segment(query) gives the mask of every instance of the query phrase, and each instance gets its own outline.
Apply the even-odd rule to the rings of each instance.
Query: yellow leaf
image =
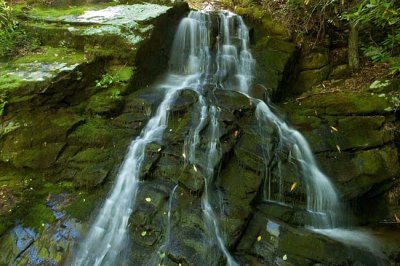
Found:
[[[298,185],[298,183],[296,182],[294,182],[291,187],[290,192],[294,191],[297,187]]]
[[[344,5],[344,0],[341,0],[341,4]]]
[[[338,129],[333,126],[330,126],[330,128],[334,131],[338,132]]]
[[[257,237],[257,241],[261,241],[262,238],[261,235]]]
[[[307,5],[309,4],[309,0],[304,0],[304,4]]]
[[[193,164],[193,168],[196,173],[198,171],[196,166],[194,165]]]
[[[395,213],[394,215],[396,223],[400,223],[400,219]]]
[[[144,199],[147,201],[145,202],[151,202],[151,198],[149,197]]]
[[[339,145],[336,145],[336,147],[339,152],[340,153],[341,153],[341,149]]]
[[[182,155],[185,160],[186,158],[186,156],[184,152]]]

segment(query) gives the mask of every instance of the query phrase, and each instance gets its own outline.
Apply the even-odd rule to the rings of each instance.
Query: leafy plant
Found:
[[[107,74],[102,75],[101,79],[97,80],[96,81],[96,87],[99,88],[106,88],[115,83],[116,81],[115,77],[107,73]]]
[[[111,92],[111,98],[114,99],[119,99],[121,98],[121,94],[120,90],[116,89],[113,89]]]
[[[390,67],[389,69],[391,74],[396,74],[400,73],[400,58],[398,57],[394,58],[391,58]]]
[[[368,46],[364,48],[363,49],[364,55],[370,58],[374,63],[387,61],[390,57],[391,57],[389,52],[388,52],[382,47],[372,46]]]
[[[364,55],[370,58],[374,62],[386,62],[390,64],[390,70],[392,74],[400,73],[400,61],[399,57],[400,49],[400,2],[393,0],[363,0],[351,10],[344,14],[343,18],[362,28],[369,27],[378,32],[378,39],[374,39],[371,34],[370,39],[370,43],[363,48]]]
[[[14,17],[12,13],[12,7],[7,4],[4,0],[0,0],[0,57],[8,56],[12,56],[26,52],[26,51],[35,49],[39,46],[39,41],[26,33],[19,25],[17,21]]]

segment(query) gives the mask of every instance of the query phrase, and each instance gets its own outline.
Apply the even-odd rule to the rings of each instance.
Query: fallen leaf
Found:
[[[196,173],[198,171],[196,166],[194,165],[193,164],[193,168]]]
[[[285,254],[282,259],[285,261],[287,260],[287,255]]]
[[[338,132],[338,129],[333,126],[330,126],[330,127],[333,131]]]
[[[336,147],[339,152],[340,153],[341,153],[341,149],[339,145],[336,145]]]
[[[396,223],[400,223],[400,219],[395,213],[394,215]]]
[[[182,155],[185,160],[186,158],[186,156],[184,152]]]
[[[257,238],[257,241],[261,241],[262,238],[260,234]]]
[[[160,148],[156,151],[160,152],[162,149]]]
[[[147,234],[146,230],[145,232],[144,230],[141,234],[142,237],[146,236]]]
[[[294,182],[291,187],[290,192],[292,192],[297,188],[298,184],[297,182]]]
[[[153,200],[149,197],[145,198],[145,199],[147,202],[151,202]]]

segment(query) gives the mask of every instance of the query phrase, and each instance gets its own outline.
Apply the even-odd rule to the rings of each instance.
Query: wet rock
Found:
[[[287,86],[291,81],[290,73],[294,64],[294,59],[297,52],[295,45],[291,42],[285,41],[272,37],[262,37],[260,37],[252,50],[255,58],[257,58],[256,82],[263,84],[270,92],[270,96],[274,98],[279,99],[286,95],[288,95]]]
[[[213,92],[213,94],[216,98],[217,104],[221,106],[221,108],[226,109],[231,112],[239,114],[242,112],[249,110],[254,109],[254,107],[251,102],[250,99],[243,94],[235,91],[227,90],[217,90]]]
[[[154,166],[154,163],[158,160],[161,154],[162,149],[160,144],[155,143],[151,143],[146,146],[144,158],[141,166],[141,170],[140,177],[141,179],[147,176]]]
[[[269,219],[262,215],[256,214],[250,223],[247,230],[238,247],[238,252],[245,253],[256,254],[258,262],[262,264],[271,264],[276,262],[293,264],[294,265],[312,265],[319,263],[330,265],[344,265],[348,263],[356,263],[361,262],[366,265],[376,265],[376,263],[387,263],[382,257],[372,255],[366,247],[354,247],[348,248],[345,244],[322,235],[305,229],[292,227],[284,223]]]
[[[307,224],[311,224],[311,218],[307,211],[307,210],[273,201],[263,201],[258,207],[258,211],[264,215],[268,217],[282,221],[291,225],[298,225],[303,226]]]
[[[384,146],[383,148],[364,151],[353,153],[339,153],[334,154],[330,153],[318,155],[321,166],[325,173],[334,178],[344,195],[349,198],[359,197],[371,189],[375,185],[390,180],[398,175],[400,169],[397,160],[397,150],[392,146]]]

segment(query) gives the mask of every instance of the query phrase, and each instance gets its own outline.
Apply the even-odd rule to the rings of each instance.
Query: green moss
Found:
[[[46,19],[52,19],[57,20],[55,19],[67,16],[78,16],[84,14],[86,11],[91,10],[98,10],[110,5],[109,3],[108,5],[99,3],[95,5],[92,5],[69,6],[66,8],[57,8],[39,7],[37,6],[33,8],[28,12],[28,16],[37,18]]]
[[[71,50],[66,48],[58,47],[49,47],[43,46],[39,50],[35,52],[19,58],[12,62],[13,65],[23,64],[30,63],[46,63],[48,64],[57,62],[59,63],[72,64],[81,63],[85,61],[85,55],[76,51]]]
[[[81,144],[85,145],[85,144],[98,146],[103,147],[113,146],[113,140],[119,136],[118,132],[112,129],[109,125],[107,121],[99,118],[92,118],[86,123],[77,128],[68,138],[75,143]]]
[[[296,93],[302,93],[306,91],[310,90],[315,86],[319,84],[323,81],[327,79],[331,71],[331,67],[329,65],[318,69],[301,71],[299,75],[297,81],[295,85],[295,89]]]
[[[366,93],[352,92],[344,91],[342,92],[338,92],[319,94],[312,95],[296,102],[291,102],[287,104],[285,108],[288,108],[304,115],[315,115],[316,113],[319,115],[351,115],[355,114],[360,115],[366,115],[371,114],[375,115],[382,114],[386,114],[392,110],[387,108],[394,106],[389,100],[384,97],[380,97],[377,95]]]
[[[109,71],[109,74],[112,75],[117,82],[126,82],[130,80],[134,74],[134,71],[133,67],[127,66],[112,66]]]
[[[72,160],[76,162],[100,162],[106,160],[108,156],[109,158],[110,151],[108,150],[96,148],[89,148],[87,149],[82,151],[75,155]]]
[[[105,192],[101,189],[97,189],[89,192],[87,191],[78,191],[74,192],[76,193],[75,201],[71,204],[65,208],[66,213],[74,218],[75,218],[81,221],[87,221],[92,213],[96,205],[100,203],[99,201]]]
[[[24,225],[30,227],[37,229],[40,231],[40,228],[43,228],[45,224],[50,224],[55,222],[56,220],[51,210],[43,204],[39,203],[30,208],[27,215],[24,217],[23,222]]]
[[[23,87],[27,84],[30,82],[23,81],[20,77],[12,74],[5,74],[7,70],[3,69],[0,69],[0,74],[1,72],[0,79],[0,90],[9,91],[10,91]]]

